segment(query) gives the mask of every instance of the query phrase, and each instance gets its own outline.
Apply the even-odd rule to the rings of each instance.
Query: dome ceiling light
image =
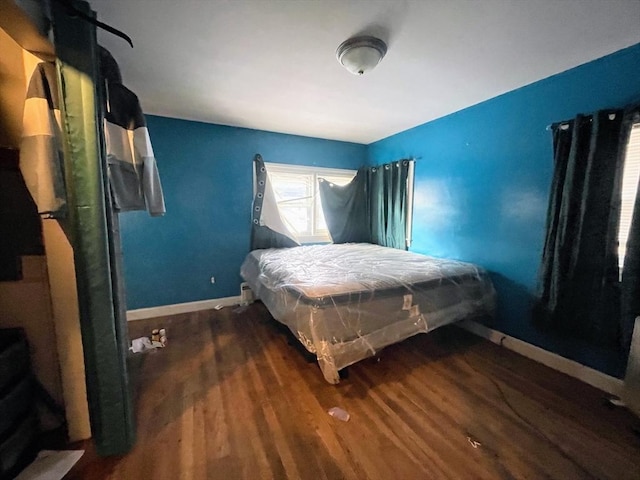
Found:
[[[380,62],[387,52],[387,46],[384,41],[372,36],[357,36],[349,39],[340,44],[336,52],[337,61],[351,73],[355,75],[362,75],[372,70]]]

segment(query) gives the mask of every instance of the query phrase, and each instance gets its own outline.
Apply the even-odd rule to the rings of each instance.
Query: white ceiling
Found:
[[[366,144],[453,112],[640,42],[640,0],[180,0],[89,0],[99,19],[131,35],[135,49],[116,37],[101,31],[98,39],[120,62],[125,84],[138,94],[146,113],[272,131],[356,142]],[[374,71],[362,77],[352,76],[337,63],[334,51],[343,40],[361,33],[375,34],[388,43],[388,54]]]

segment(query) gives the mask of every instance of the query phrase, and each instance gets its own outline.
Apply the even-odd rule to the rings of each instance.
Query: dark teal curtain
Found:
[[[320,181],[320,194],[323,211],[327,225],[334,243],[365,242],[406,250],[406,227],[408,202],[407,195],[410,160],[401,160],[396,162],[374,167],[363,167],[359,169],[357,175],[348,185],[340,187],[325,181]]]
[[[620,181],[622,168],[621,141],[623,111],[602,111],[592,115],[579,115],[574,120],[553,126],[553,137],[555,169],[547,217],[547,230],[540,271],[541,295],[536,306],[535,317],[539,325],[562,332],[569,336],[583,338],[602,345],[619,346],[620,327],[619,318],[619,291],[617,257],[617,241]]]
[[[369,194],[371,243],[401,249],[406,249],[407,181],[409,170],[409,160],[403,160],[378,167],[371,167],[368,172],[370,188]]]
[[[633,217],[627,244],[627,251],[623,266],[621,288],[621,340],[623,352],[629,352],[633,332],[635,316],[640,315],[640,195],[636,195]],[[640,124],[640,107],[635,107],[629,111],[625,117],[623,132],[623,139],[627,139],[634,125]],[[638,191],[640,193],[640,184]]]
[[[253,203],[252,212],[252,225],[250,241],[250,249],[287,248],[295,247],[300,245],[297,241],[282,233],[270,228],[272,226],[266,224],[262,219],[265,209],[274,208],[278,209],[273,200],[268,198],[267,185],[267,171],[263,160],[260,154],[256,154],[254,161],[256,181],[256,192]]]
[[[351,242],[362,243],[371,243],[371,239],[368,201],[367,203],[369,184],[368,169],[364,167],[359,169],[353,180],[345,186],[339,186],[320,178],[319,183],[321,202],[326,223],[334,243],[347,243]]]

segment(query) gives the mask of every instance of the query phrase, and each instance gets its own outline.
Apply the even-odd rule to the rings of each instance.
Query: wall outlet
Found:
[[[211,284],[215,284],[215,280],[216,281],[214,276],[210,277],[210,282]]]

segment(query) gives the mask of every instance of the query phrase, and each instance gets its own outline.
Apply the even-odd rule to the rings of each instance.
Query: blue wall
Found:
[[[147,120],[164,190],[167,212],[164,217],[151,218],[146,212],[129,212],[121,215],[121,221],[128,309],[133,309],[239,295],[240,266],[249,249],[253,156],[259,152],[266,161],[282,163],[356,169],[366,162],[366,146],[357,144],[229,127],[148,115]],[[216,284],[210,284],[210,276],[216,276]]]
[[[144,211],[121,214],[128,308],[132,309],[238,295],[239,268],[249,247],[253,155],[260,152],[266,161],[354,169],[365,163],[378,164],[406,157],[417,157],[413,251],[475,262],[485,266],[491,273],[499,295],[498,315],[492,327],[610,374],[622,376],[625,362],[616,353],[537,331],[531,324],[530,314],[544,234],[547,201],[553,168],[550,124],[583,113],[640,102],[640,44],[367,146],[151,116],[148,122],[164,188],[168,214],[161,218],[150,218]],[[209,284],[209,277],[216,276],[216,285]]]
[[[530,307],[535,289],[545,229],[546,210],[553,169],[551,133],[546,127],[552,123],[607,107],[619,107],[640,101],[640,44],[613,54],[374,143],[368,148],[368,163],[373,165],[407,157],[417,157],[412,251],[475,262],[486,267],[492,274],[499,296],[498,315],[491,327],[619,377],[624,373],[624,360],[615,353],[537,331],[531,324]],[[425,96],[438,94],[426,91]]]

